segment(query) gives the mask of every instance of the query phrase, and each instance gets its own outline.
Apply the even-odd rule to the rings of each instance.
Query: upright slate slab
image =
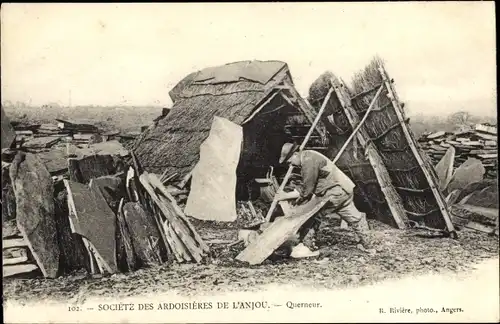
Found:
[[[88,186],[80,183],[65,180],[66,187],[68,188],[68,203],[71,209],[75,209],[70,214],[74,232],[81,235],[92,243],[97,251],[110,268],[112,272],[116,272],[117,268],[115,235],[116,231],[116,216],[111,209],[100,191],[92,182]]]
[[[455,148],[452,146],[447,149],[447,151],[443,157],[438,163],[435,168],[436,173],[438,177],[439,183],[439,187],[441,190],[445,190],[449,183],[452,177],[453,173],[453,169],[455,157]]]
[[[162,243],[160,233],[153,219],[146,212],[139,203],[129,202],[123,206],[123,212],[132,240],[135,253],[138,258],[143,265],[156,265],[162,262],[161,255],[165,252],[162,252]]]
[[[28,245],[40,269],[45,277],[55,278],[58,272],[60,251],[59,251],[56,227],[54,216],[53,186],[51,176],[41,160],[36,155],[30,154],[26,154],[19,152],[10,167],[10,176],[16,199],[16,213],[17,225]]]
[[[191,183],[191,189],[184,213],[200,220],[223,221],[228,222],[235,221],[237,216],[235,196],[236,188],[236,170],[239,161],[243,134],[242,127],[224,118],[214,117],[209,136],[200,146],[200,159],[193,171]]]

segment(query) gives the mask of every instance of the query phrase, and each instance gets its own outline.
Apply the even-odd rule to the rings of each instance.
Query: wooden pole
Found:
[[[334,165],[336,163],[348,145],[352,139],[357,133],[366,120],[369,114],[375,105],[375,103],[377,99],[382,91],[384,85],[381,85],[371,103],[365,114],[361,120],[351,134],[337,154],[333,161]]]
[[[331,96],[335,89],[332,87],[325,98],[321,108],[320,109],[307,134],[299,148],[299,151],[302,151],[306,145],[310,137],[321,117]],[[292,173],[294,166],[290,164],[289,168],[277,192],[276,193],[272,203],[268,212],[265,219],[265,222],[269,222],[272,215],[278,203],[277,197],[279,192],[283,191]]]

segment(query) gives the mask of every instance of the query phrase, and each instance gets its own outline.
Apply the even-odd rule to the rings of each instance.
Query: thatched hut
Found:
[[[237,172],[239,186],[245,186],[250,179],[264,176],[271,166],[277,167],[281,148],[285,141],[296,140],[305,134],[295,135],[287,131],[287,126],[296,123],[312,123],[312,113],[293,86],[293,80],[286,63],[279,61],[242,61],[214,67],[191,73],[178,83],[169,93],[174,105],[168,115],[158,120],[136,140],[134,151],[143,168],[149,172],[164,174],[174,182],[182,179],[191,172],[199,159],[200,145],[208,137],[214,116],[225,118],[243,127],[243,145]]]

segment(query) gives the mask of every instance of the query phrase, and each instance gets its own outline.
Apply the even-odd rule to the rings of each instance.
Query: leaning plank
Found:
[[[128,271],[132,271],[136,269],[136,259],[133,245],[132,240],[132,236],[128,228],[127,223],[124,216],[123,208],[124,202],[124,198],[122,198],[119,203],[119,205],[116,213],[117,219],[117,227],[118,227],[116,243],[117,243],[117,260],[119,264],[123,264],[124,268]]]
[[[68,165],[69,177],[71,181],[83,183],[87,183],[93,178],[97,178],[103,176],[110,175],[115,173],[113,158],[111,155],[92,155],[83,157],[79,158],[68,158]]]
[[[173,230],[173,224],[169,220],[170,217],[166,216],[165,226],[167,226],[172,229],[173,237],[176,244],[180,251],[183,256],[184,260],[188,261],[192,260],[191,256],[193,256],[195,260],[201,259],[203,251],[198,245],[191,232],[181,218],[176,214],[175,210],[169,201],[163,196],[159,196],[159,198],[162,203],[170,213],[172,219],[176,218],[179,222],[175,225],[177,231]],[[175,234],[177,232],[186,233],[185,237],[189,239],[189,242],[185,242],[181,237]],[[190,249],[187,245],[192,243],[195,249]]]
[[[159,198],[156,194],[153,187],[149,183],[147,174],[143,173],[139,178],[142,185],[153,201],[158,207],[169,222],[173,227],[174,231],[179,237],[185,245],[190,252],[190,253],[197,262],[201,262],[201,253],[200,249],[196,246],[195,242],[191,236],[185,231],[183,231],[183,226],[179,218],[174,215],[165,205]]]
[[[282,217],[277,218],[273,223],[271,223],[257,239],[249,244],[236,258],[238,261],[247,262],[251,265],[260,264],[287,240],[291,236],[295,234],[305,222],[317,213],[329,200],[314,198],[306,204],[297,208],[290,216]]]
[[[110,208],[104,198],[102,194],[91,181],[88,186],[75,182],[64,180],[68,193],[68,204],[71,212],[70,217],[73,232],[81,235],[91,243],[106,262],[113,274],[117,270],[115,233],[116,229],[116,216]]]
[[[160,234],[158,229],[144,209],[142,208],[140,204],[133,202],[129,202],[123,205],[123,214],[129,230],[135,252],[138,259],[142,264],[147,266],[158,265],[162,263],[161,255]]]
[[[5,278],[17,275],[28,273],[30,273],[37,270],[38,268],[36,265],[32,264],[18,264],[14,265],[7,265],[3,266],[3,278]]]
[[[171,255],[173,254],[169,245],[168,238],[165,232],[163,224],[162,213],[156,205],[152,200],[146,194],[143,198],[145,202],[141,205],[148,214],[152,217],[160,235],[160,240],[161,252],[161,258],[164,262],[168,261]]]
[[[36,261],[44,276],[52,278],[56,277],[59,267],[59,252],[54,215],[53,186],[50,174],[40,159],[32,154],[24,154],[20,152],[15,158],[10,167],[10,176],[16,198],[17,213],[17,225],[28,245]]]
[[[208,246],[201,237],[196,230],[192,224],[187,218],[182,210],[178,205],[174,197],[168,191],[154,174],[146,174],[151,185],[158,190],[169,200],[170,204],[173,208],[177,216],[186,224],[195,240],[196,240],[203,251],[208,252],[209,248]]]
[[[190,254],[185,246],[181,240],[177,235],[174,230],[172,224],[165,220],[164,225],[165,231],[170,239],[170,246],[172,251],[176,256],[177,259],[179,263],[186,261],[188,262],[192,260]]]

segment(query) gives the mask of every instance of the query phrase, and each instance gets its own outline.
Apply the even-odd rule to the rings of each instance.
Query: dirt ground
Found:
[[[135,272],[108,276],[92,276],[82,273],[55,279],[4,279],[4,300],[24,303],[41,300],[52,302],[80,303],[91,297],[120,297],[137,296],[174,291],[187,296],[202,293],[242,290],[256,291],[262,286],[268,284],[295,284],[299,286],[331,288],[353,285],[361,285],[386,279],[428,273],[439,273],[444,271],[463,272],[470,270],[474,263],[499,256],[499,239],[483,233],[460,231],[457,241],[450,238],[434,237],[423,230],[402,231],[391,228],[379,222],[370,220],[371,233],[377,250],[376,255],[370,255],[356,249],[352,232],[338,228],[333,221],[325,221],[319,233],[319,245],[321,254],[317,259],[295,260],[274,255],[259,266],[247,266],[233,259],[244,247],[240,244],[227,248],[227,242],[236,240],[238,229],[220,225],[194,223],[202,236],[211,246],[212,256],[200,264],[174,264],[139,270]]]

